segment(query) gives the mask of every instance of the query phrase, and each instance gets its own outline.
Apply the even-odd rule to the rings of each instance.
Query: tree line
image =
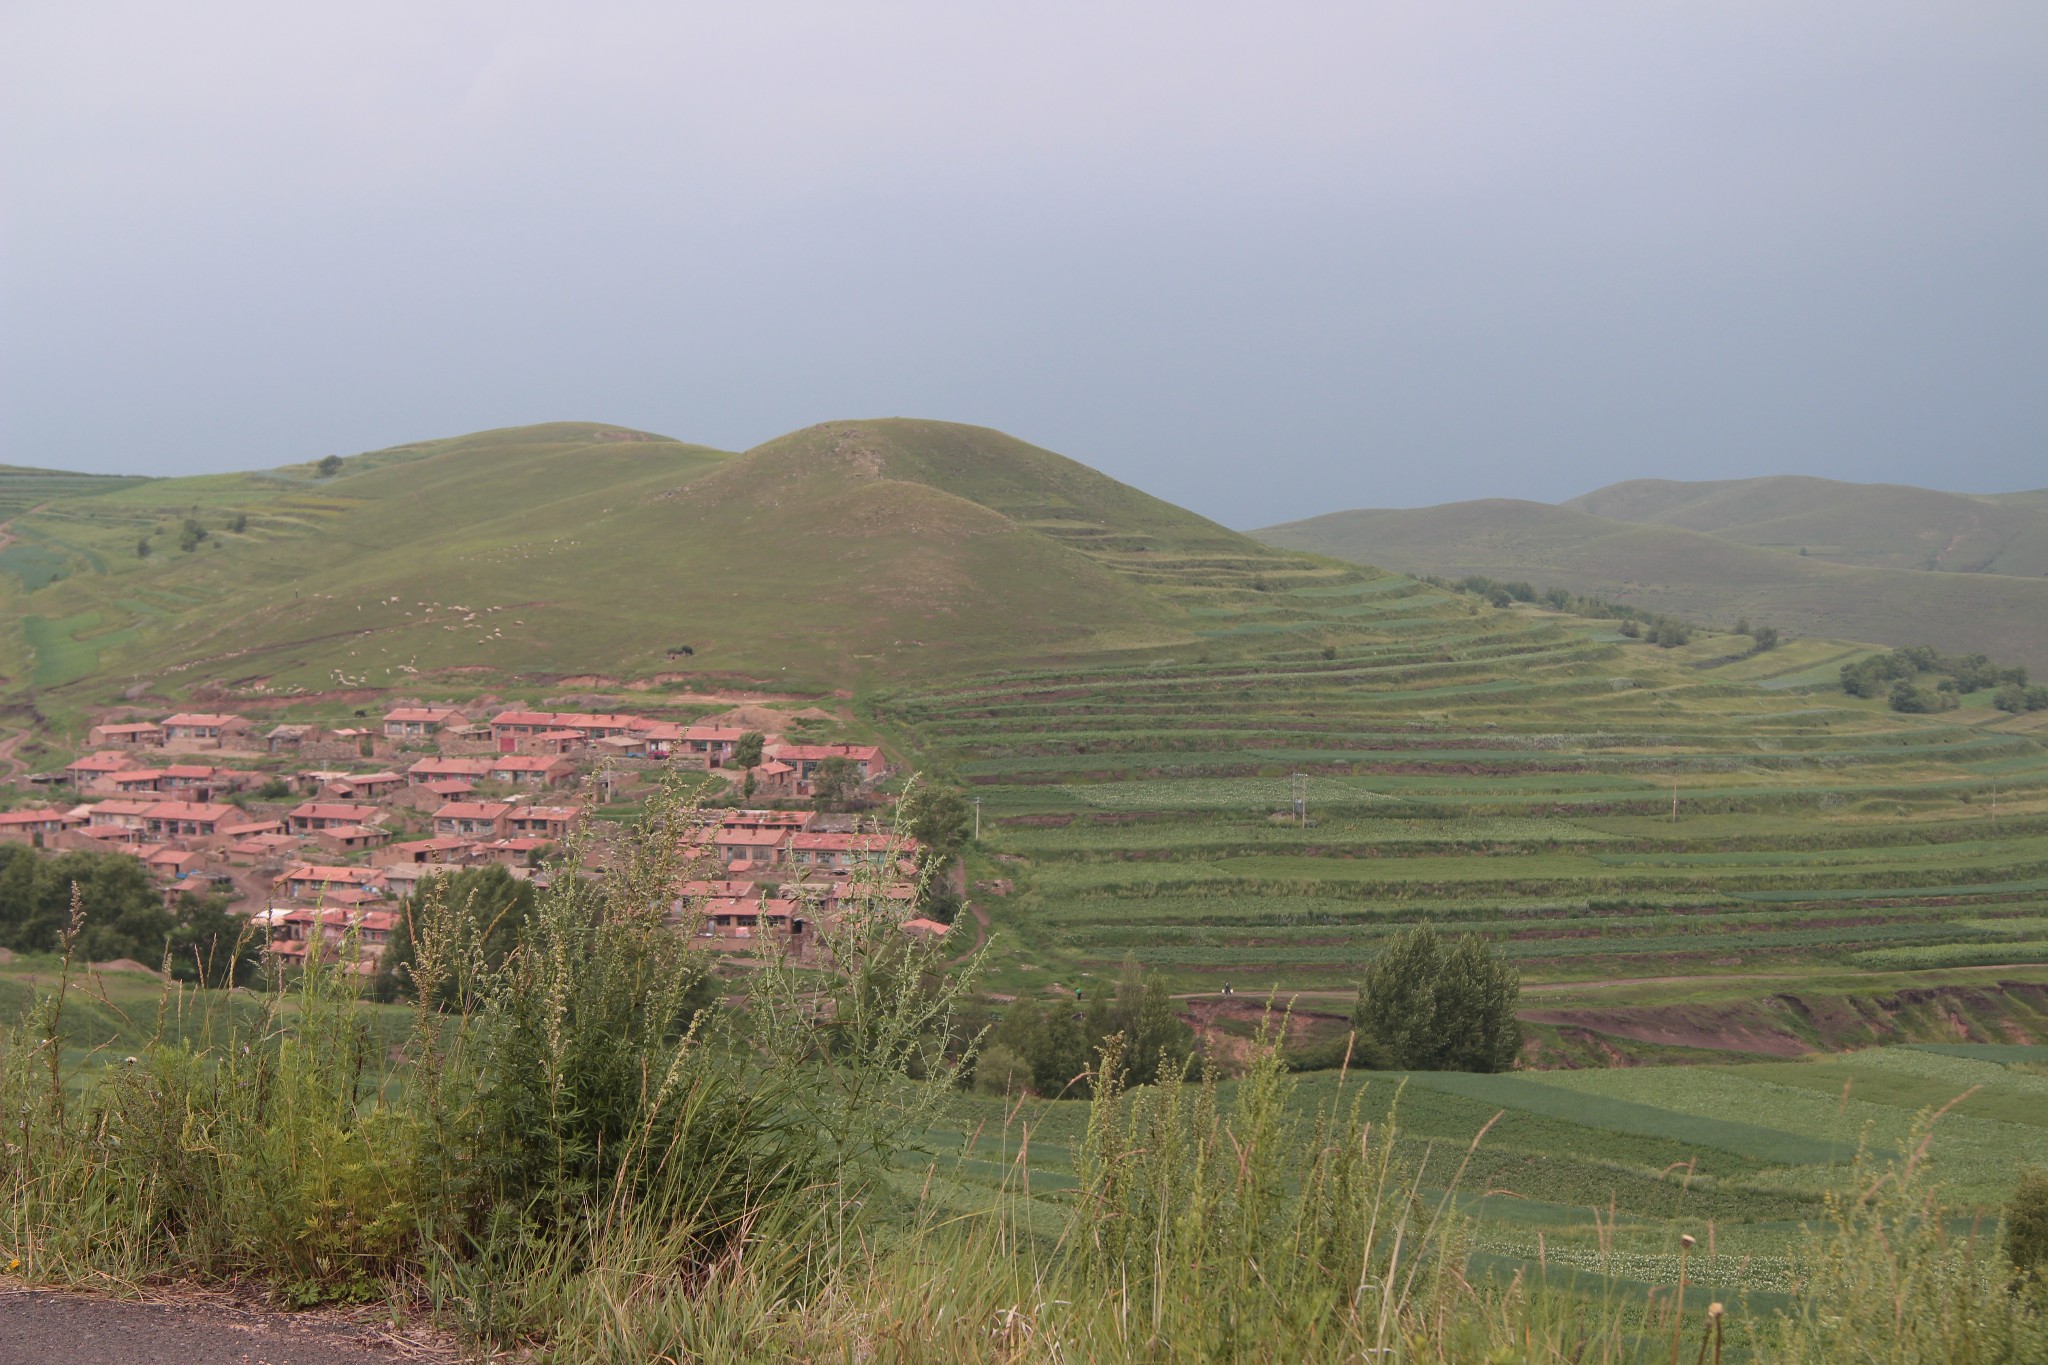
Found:
[[[94,963],[127,958],[153,967],[168,960],[172,975],[180,980],[246,984],[259,972],[264,947],[248,932],[246,918],[228,913],[224,896],[187,893],[178,897],[171,909],[138,860],[127,854],[78,850],[51,855],[21,844],[0,844],[0,946],[21,953],[57,953],[76,909],[82,921],[73,950],[81,960]]]
[[[1452,580],[1436,576],[1424,576],[1420,581],[1452,591],[1481,597],[1497,608],[1506,608],[1517,602],[1544,605],[1556,611],[1593,619],[1616,620],[1622,636],[1669,648],[1688,644],[1701,628],[1681,618],[1653,612],[1556,587],[1539,590],[1525,580],[1502,581],[1475,574]],[[1735,625],[1732,633],[1751,637],[1750,654],[1765,652],[1780,644],[1779,632],[1772,626],[1752,626],[1745,617]]]

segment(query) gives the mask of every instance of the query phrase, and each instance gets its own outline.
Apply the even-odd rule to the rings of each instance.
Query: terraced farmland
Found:
[[[1912,969],[2038,963],[2048,894],[2048,744],[2030,723],[1972,707],[1934,717],[1901,716],[1813,682],[1857,651],[1825,642],[1796,642],[1781,657],[1738,658],[1723,636],[1675,651],[1624,642],[1603,624],[1541,613],[1481,612],[1388,574],[1245,593],[1189,581],[1178,588],[1216,623],[1208,645],[1170,659],[1023,670],[873,697],[873,712],[980,797],[984,833],[975,879],[1007,878],[1015,893],[976,898],[998,936],[1003,988],[1082,987],[1130,955],[1170,972],[1181,988],[1344,992],[1389,928],[1427,918],[1500,938],[1531,981],[1908,971],[1868,981],[1881,996],[1926,984]],[[2023,965],[1993,976],[2033,990],[2048,972]],[[2037,1007],[2017,1000],[2009,1020],[2040,1023]],[[1994,1026],[1962,1021],[1958,1038]]]

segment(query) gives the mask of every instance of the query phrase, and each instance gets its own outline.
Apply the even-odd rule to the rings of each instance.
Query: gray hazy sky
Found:
[[[1989,491],[2048,485],[2048,6],[2037,0],[1536,3],[883,3],[150,3],[8,0],[0,26],[0,461],[165,474],[258,466],[557,417],[613,421],[736,449],[824,418],[909,414],[994,424],[1239,527],[1340,509],[1500,495],[1556,500],[1617,479],[1799,472]]]

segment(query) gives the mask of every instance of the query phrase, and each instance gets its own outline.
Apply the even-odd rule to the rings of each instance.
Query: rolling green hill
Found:
[[[1204,609],[1254,594],[1253,579],[1353,580],[1357,572],[1269,548],[1067,460],[986,428],[886,419],[813,427],[737,455],[616,428],[572,423],[489,432],[355,456],[328,478],[311,464],[243,474],[66,485],[74,476],[41,474],[0,564],[0,601],[9,623],[0,658],[9,689],[58,689],[87,701],[140,685],[171,696],[204,684],[271,694],[461,678],[477,683],[551,675],[649,677],[664,670],[820,688],[1058,654],[1167,646],[1194,639]],[[207,533],[189,550],[188,522]]]
[[[1511,500],[1483,500],[1416,509],[1345,511],[1257,531],[1269,544],[1424,574],[1456,577],[1471,574],[1561,587],[1703,622],[1729,623],[1744,616],[1791,634],[1904,645],[1930,643],[1950,652],[1983,652],[2048,672],[2048,577],[1999,572],[1944,572],[1902,566],[1926,540],[1914,526],[1963,524],[1915,519],[1915,506],[1984,503],[1981,546],[1967,555],[2015,568],[2048,557],[2048,494],[2018,494],[1988,500],[1881,487],[1834,502],[1834,490],[1862,487],[1788,478],[1713,485],[1640,482],[1614,486],[1561,506]],[[1936,533],[1952,562],[1974,544],[1970,533],[1945,528]]]

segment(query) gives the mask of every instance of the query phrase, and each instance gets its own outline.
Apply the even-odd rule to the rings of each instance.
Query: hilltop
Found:
[[[1504,499],[1477,500],[1418,509],[1366,509],[1328,514],[1255,532],[1269,544],[1422,574],[1523,579],[1707,622],[1728,623],[1745,616],[1792,634],[1902,645],[1930,643],[1950,652],[1982,652],[2048,670],[2048,492],[1978,497],[1891,486],[1783,478],[1704,483],[1638,481],[1610,486],[1560,505]]]
[[[1168,647],[1193,640],[1217,598],[1251,597],[1253,579],[1357,577],[1352,571],[1272,549],[1050,452],[982,427],[891,419],[826,423],[736,454],[603,424],[556,423],[411,444],[321,464],[180,479],[99,479],[39,471],[12,472],[13,543],[0,553],[0,598],[13,625],[0,645],[4,687],[101,700],[137,687],[167,695],[206,685],[244,693],[579,676],[644,681],[674,674],[822,688],[1056,655]]]

